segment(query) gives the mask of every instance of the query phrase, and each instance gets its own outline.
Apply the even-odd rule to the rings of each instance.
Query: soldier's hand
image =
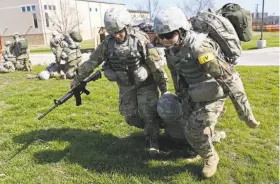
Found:
[[[75,88],[78,84],[78,82],[74,79],[72,80],[70,85],[71,89]]]
[[[65,48],[69,46],[67,42],[65,41],[61,41],[60,46],[63,48]]]

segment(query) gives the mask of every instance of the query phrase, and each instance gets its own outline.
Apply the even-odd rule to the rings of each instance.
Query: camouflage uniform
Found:
[[[65,61],[65,63],[64,70],[68,79],[72,79],[74,78],[77,67],[79,66],[82,60],[82,55],[80,49],[80,44],[76,42],[75,43],[69,35],[64,35],[65,39],[64,43],[65,42],[67,46],[65,47],[61,46],[63,47],[62,56],[63,58],[63,53],[65,53],[67,57],[62,59],[66,60]]]
[[[15,65],[14,67],[15,60],[15,56],[12,55],[10,51],[10,41],[6,41],[5,45],[5,49],[3,53],[4,59],[5,60],[1,63],[0,68],[0,73],[10,73],[15,71]]]
[[[55,36],[60,33],[54,34],[53,32],[53,37],[50,41],[50,47],[52,51],[55,56],[55,60],[58,65],[60,65],[61,60],[61,56],[62,48],[61,48],[59,43],[55,40]]]
[[[15,68],[14,64],[10,61],[5,61],[1,63],[0,64],[0,73],[10,73],[15,72]]]
[[[140,128],[144,128],[144,134],[148,140],[157,140],[159,132],[159,123],[156,108],[159,95],[157,87],[159,87],[161,93],[167,92],[167,77],[163,70],[159,65],[160,57],[157,51],[150,43],[146,34],[128,26],[124,26],[127,34],[126,40],[122,43],[117,43],[116,39],[112,35],[108,35],[104,40],[91,55],[89,60],[83,63],[78,69],[75,81],[79,82],[90,75],[96,67],[98,67],[104,60],[104,75],[111,81],[116,81],[119,88],[119,111],[125,118],[126,122],[130,125]],[[127,15],[124,21],[128,21],[130,14],[125,10],[120,10]],[[105,15],[105,25],[107,30],[112,30],[106,21],[106,14]],[[118,17],[119,13],[112,17]],[[122,30],[123,27],[116,30],[117,31]],[[115,11],[115,9],[109,9],[106,13],[110,10]]]
[[[54,70],[51,74],[51,77],[62,77],[61,73],[66,75],[66,78],[71,79],[73,79],[77,68],[81,62],[82,60],[82,55],[80,51],[80,44],[76,42],[74,42],[72,38],[67,34],[62,34],[56,33],[58,34],[53,34],[53,38],[50,42],[50,46],[55,56],[57,65],[59,66],[57,71],[55,73]],[[65,60],[65,64],[61,64],[61,60]]]
[[[166,8],[159,12],[155,18],[155,32],[159,34],[165,34],[177,30],[180,35],[180,43],[171,47],[166,49],[166,54],[167,64],[173,79],[174,87],[176,92],[181,99],[182,103],[182,115],[180,122],[185,136],[188,142],[198,154],[204,158],[205,163],[202,171],[203,177],[211,177],[216,171],[219,160],[218,155],[214,148],[212,141],[215,126],[218,118],[223,110],[224,102],[229,91],[234,96],[240,98],[234,98],[235,105],[241,108],[238,114],[243,118],[253,116],[240,79],[238,75],[223,58],[223,54],[219,45],[205,34],[201,34],[191,31],[183,13],[177,8]],[[227,87],[228,91],[224,88],[227,83]],[[250,109],[245,112],[244,109]]]
[[[138,38],[134,35],[131,35],[129,39],[132,43],[136,42],[138,49],[133,53],[125,58],[120,59],[117,55],[118,48],[113,48],[109,51],[110,45],[114,46],[116,44],[114,38],[108,35],[103,43],[99,45],[95,52],[91,54],[90,59],[84,63],[78,68],[76,80],[80,81],[89,76],[95,68],[99,66],[104,61],[106,61],[105,65],[110,65],[111,69],[116,72],[117,78],[117,83],[119,87],[119,105],[120,113],[125,117],[128,124],[141,128],[145,128],[145,135],[149,136],[154,139],[157,138],[159,131],[159,125],[155,123],[156,119],[156,108],[158,97],[157,85],[163,94],[167,89],[167,78],[164,72],[157,63],[159,60],[159,56],[155,48],[152,48],[148,51],[149,55],[144,52],[144,46],[140,43],[144,39],[148,42],[147,37]],[[139,64],[146,67],[150,73],[146,80],[138,84],[135,83],[134,76],[130,75],[135,69],[128,66],[129,64],[133,65],[133,62],[139,62]],[[121,45],[125,45],[129,44],[128,40]],[[137,55],[133,55],[136,51]],[[142,121],[142,119],[145,123],[145,126]]]
[[[27,45],[27,40],[23,38],[22,38],[17,34],[16,33],[14,37],[15,41],[11,44],[11,53],[14,53],[16,58],[16,61],[15,66],[16,70],[32,71],[31,70],[31,60],[30,62],[29,57],[28,48],[21,48],[21,44],[22,42],[26,42]]]
[[[188,144],[188,143],[184,135],[184,132],[180,123],[183,113],[182,114],[182,109],[184,109],[184,112],[188,112],[191,110],[189,106],[189,103],[184,103],[184,105],[182,108],[182,104],[179,100],[183,98],[178,98],[175,94],[169,93],[164,93],[166,94],[162,95],[158,102],[157,109],[157,111],[159,115],[163,122],[163,126],[165,131],[165,135],[170,138],[174,141],[180,143],[184,143]],[[213,143],[218,143],[223,139],[226,137],[226,133],[223,131],[214,131],[212,136],[211,138]]]

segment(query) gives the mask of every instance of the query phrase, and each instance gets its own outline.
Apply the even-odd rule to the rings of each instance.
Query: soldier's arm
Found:
[[[52,39],[50,42],[50,47],[54,55],[56,55],[57,51],[56,48],[57,50],[57,43],[56,45]]]
[[[74,42],[74,41],[70,36],[69,34],[66,34],[64,35],[65,39],[64,40],[68,43],[68,47],[71,49],[78,49],[80,45],[78,43]]]
[[[15,43],[16,42],[12,42],[10,46],[9,51],[12,55],[14,55]]]
[[[218,77],[226,76],[231,73],[231,70],[229,65],[220,55],[219,57],[219,52],[220,48],[218,44],[212,40],[210,39],[206,39],[202,44],[196,53],[195,52],[198,61],[203,67],[206,72],[215,78],[220,78]]]
[[[158,52],[154,46],[147,40],[146,39],[145,43],[139,43],[140,49],[142,45],[142,51],[145,55],[145,61],[147,65],[150,70],[152,75],[158,86],[162,94],[168,90],[168,78],[164,70],[160,65],[161,58]]]
[[[83,64],[79,66],[76,72],[76,75],[74,79],[77,82],[79,82],[83,80],[89,76],[94,70],[96,68],[105,60],[105,56],[104,55],[106,47],[106,43],[104,42],[102,42],[90,56],[88,60],[83,63]]]

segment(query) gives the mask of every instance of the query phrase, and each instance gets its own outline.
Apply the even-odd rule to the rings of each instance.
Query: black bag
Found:
[[[219,11],[218,9],[218,13],[220,13],[230,21],[234,27],[237,33],[240,40],[246,42],[250,41],[252,38],[253,33],[252,30],[252,19],[251,15],[249,11],[245,9],[240,7],[240,5],[232,3],[227,3],[229,4],[225,4]]]

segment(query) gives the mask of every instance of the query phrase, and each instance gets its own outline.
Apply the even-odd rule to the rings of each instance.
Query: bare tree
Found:
[[[183,6],[179,5],[177,6],[179,7],[183,10],[186,15],[186,16],[191,17],[196,15],[200,12],[209,8],[213,8],[214,6],[214,0],[183,0]]]
[[[160,8],[159,4],[159,0],[146,0],[146,3],[141,4],[137,4],[135,5],[138,11],[139,10],[143,10],[141,11],[145,10],[149,12],[150,12],[150,18],[152,21],[159,10]]]
[[[60,0],[60,11],[53,11],[53,12],[49,17],[49,18],[51,25],[49,28],[49,29],[58,31],[59,32],[64,33],[68,33],[72,31],[76,28],[81,24],[81,21],[79,19],[77,10],[75,6],[71,5],[70,0]]]
[[[134,5],[136,6],[136,10],[140,11],[138,12],[140,15],[140,16],[142,19],[146,17],[146,11],[148,10],[145,10],[144,6],[140,4],[138,4]]]

